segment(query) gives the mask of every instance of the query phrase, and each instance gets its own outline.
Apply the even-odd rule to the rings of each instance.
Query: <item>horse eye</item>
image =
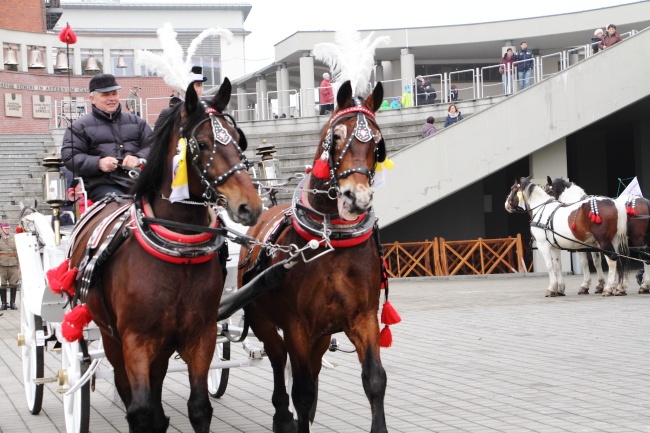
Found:
[[[338,134],[333,134],[333,139],[334,141],[341,140],[341,136]]]
[[[208,150],[209,148],[208,144],[202,141],[199,141],[198,143],[198,147],[200,151]]]

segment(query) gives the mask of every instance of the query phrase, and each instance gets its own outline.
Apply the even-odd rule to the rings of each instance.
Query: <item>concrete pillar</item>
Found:
[[[246,94],[246,89],[244,85],[239,85],[237,88],[237,113],[236,117],[237,121],[246,121],[250,120],[249,118],[248,103],[248,99]]]
[[[28,72],[28,54],[27,45],[23,44],[21,44],[18,48],[17,52],[18,62],[18,70],[21,72]]]
[[[267,82],[265,75],[261,75],[258,80],[256,86],[258,87],[257,96],[258,99],[257,104],[257,113],[260,120],[269,120],[267,98],[268,93]]]
[[[567,179],[567,162],[566,139],[563,138],[554,142],[534,153],[529,158],[530,174],[533,175],[532,182],[539,184],[546,184],[546,179],[548,175],[553,179],[560,177]],[[546,272],[546,266],[543,258],[538,250],[534,250],[534,272]],[[572,255],[567,251],[561,251],[561,263],[563,271],[572,271]],[[574,273],[578,274],[583,272],[578,265],[579,262],[576,257],[573,268]]]
[[[113,74],[111,62],[111,52],[110,48],[104,48],[103,51],[103,73],[106,74]]]
[[[53,74],[54,72],[53,68],[54,64],[53,57],[52,55],[53,49],[52,45],[46,45],[45,47],[44,58],[45,67],[47,73],[49,74]]]
[[[569,66],[577,63],[580,61],[580,57],[578,53],[576,52],[571,52],[573,53],[569,54]]]
[[[410,53],[409,49],[405,48],[401,50],[400,63],[400,68],[401,74],[400,78],[404,81],[401,81],[399,95],[403,94],[405,90],[404,87],[408,84],[412,89],[413,82],[415,78],[415,66],[414,55]]]
[[[306,52],[300,59],[299,63],[300,67],[301,106],[302,114],[303,117],[308,117],[315,116],[316,113],[315,108],[315,88],[317,87],[314,82],[314,61],[309,52]]]
[[[71,55],[70,62],[72,63],[72,67],[74,75],[82,75],[81,54],[81,48],[76,46],[70,50],[70,57]]]
[[[641,190],[645,197],[650,197],[650,174],[647,169],[650,165],[650,120],[644,119],[634,123],[634,138],[635,160],[635,170]]]
[[[391,80],[393,80],[388,87],[389,93],[388,91],[389,98],[401,96],[402,93],[401,88],[401,82],[399,81],[401,78],[400,74],[401,68],[401,61],[392,61],[391,63],[392,71],[392,75]]]
[[[381,61],[378,61],[375,67],[375,80],[376,82],[383,81],[384,79],[384,74],[383,65]]]
[[[567,178],[567,161],[566,138],[554,142],[531,155],[529,160],[530,172],[538,183],[546,183],[546,177],[549,176],[552,178],[562,177]]]
[[[283,91],[280,95],[279,100],[281,102],[280,106],[284,108],[280,110],[282,113],[286,113],[287,117],[299,114],[291,112],[290,94],[291,96],[289,81],[289,70],[286,63],[283,63],[280,72],[280,79],[282,86]]]
[[[281,71],[281,67],[278,66],[275,73],[276,77],[276,85],[277,93],[275,94],[271,93],[269,96],[269,99],[276,99],[276,104],[277,112],[278,116],[286,112],[287,107],[282,105],[282,95],[286,89],[282,85]]]

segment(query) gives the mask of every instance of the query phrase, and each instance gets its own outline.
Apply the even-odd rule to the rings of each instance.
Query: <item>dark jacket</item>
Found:
[[[132,114],[121,112],[121,106],[111,115],[97,109],[93,104],[92,112],[74,121],[70,127],[66,129],[61,150],[62,158],[67,168],[83,178],[87,190],[91,190],[96,186],[104,184],[115,185],[108,173],[102,172],[99,168],[99,160],[104,157],[109,156],[120,158],[131,155],[146,159],[149,153],[148,142],[152,132],[150,128],[143,119]]]
[[[602,41],[602,38],[594,37],[590,39],[592,40],[591,44],[592,52],[594,54],[598,52],[599,50],[599,45]]]
[[[517,52],[514,56],[514,61],[520,61],[524,60],[533,59],[533,54],[527,49],[525,50],[521,50]],[[516,66],[518,72],[526,71],[533,68],[534,62],[532,60],[519,63]]]
[[[425,80],[424,83],[416,79],[416,84],[417,104],[418,106],[430,104],[433,104],[437,94],[436,90],[434,89],[429,80]]]
[[[432,135],[436,133],[437,131],[434,125],[428,122],[423,125],[421,133],[421,138],[425,138]]]
[[[601,49],[609,48],[611,46],[617,43],[622,41],[622,37],[618,34],[620,33],[615,33],[615,34],[611,36],[607,34],[603,37],[601,43],[597,46]]]
[[[459,111],[458,113],[458,116],[454,117],[452,117],[448,114],[445,120],[445,122],[444,126],[447,127],[453,124],[458,122],[463,119],[462,115]]]

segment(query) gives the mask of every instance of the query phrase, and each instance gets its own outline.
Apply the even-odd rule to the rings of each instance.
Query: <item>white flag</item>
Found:
[[[620,194],[622,195],[620,196],[629,195],[643,196],[639,185],[637,177],[634,177],[632,181],[628,184],[624,191]]]

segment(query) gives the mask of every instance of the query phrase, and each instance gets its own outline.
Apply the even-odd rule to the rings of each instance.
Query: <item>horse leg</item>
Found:
[[[170,418],[165,415],[162,403],[162,395],[163,383],[168,367],[170,357],[173,353],[173,349],[160,353],[152,365],[150,374],[151,398],[154,413],[153,416],[153,426],[152,431],[161,432],[165,432],[169,425]]]
[[[644,270],[641,285],[640,283],[639,294],[646,294],[650,293],[650,264],[644,262],[643,266]]]
[[[316,375],[312,370],[312,354],[314,354],[314,349],[312,345],[312,339],[307,336],[303,329],[297,326],[293,326],[289,331],[285,331],[284,337],[290,357],[293,379],[293,385],[291,393],[293,403],[298,419],[298,433],[309,433],[311,429],[309,415],[316,399],[316,379],[321,366],[317,367]],[[326,345],[320,354],[320,360],[326,349]],[[319,346],[323,346],[321,337]]]
[[[286,389],[285,380],[285,368],[287,360],[287,353],[284,341],[277,331],[275,326],[262,318],[262,313],[257,313],[252,309],[246,309],[246,316],[250,318],[250,325],[255,334],[256,338],[263,342],[265,351],[273,369],[273,374],[274,384],[272,398],[272,403],[275,409],[272,430],[276,433],[295,433],[297,430],[297,424],[289,408],[289,396]]]
[[[617,265],[617,261],[611,259],[606,255],[605,257],[609,268],[607,284],[606,285],[603,292],[603,296],[610,296],[614,295],[618,296],[622,296],[626,295],[626,289],[624,283],[621,281],[617,281],[616,271]]]
[[[179,354],[187,362],[190,385],[190,396],[187,403],[189,419],[195,432],[200,433],[209,433],[213,410],[210,403],[207,385],[207,378],[216,345],[217,333],[217,326],[216,321],[209,326],[202,329],[197,329],[195,333],[187,339],[179,350]]]
[[[114,373],[114,380],[117,391],[126,409],[130,406],[131,400],[131,390],[126,372],[122,349],[118,342],[108,333],[101,330],[103,348],[107,359],[108,359],[113,367]]]
[[[544,259],[547,269],[549,276],[549,285],[546,292],[546,297],[555,297],[558,285],[554,267],[553,262],[551,247],[547,242],[538,242],[538,249],[542,255]]]
[[[580,287],[578,294],[581,295],[585,294],[589,294],[589,288],[591,283],[591,279],[589,267],[587,254],[582,252],[578,252],[578,255],[583,273],[583,281]]]
[[[157,341],[144,339],[136,333],[128,332],[123,332],[122,337],[123,351],[127,375],[131,390],[131,401],[127,409],[127,418],[130,433],[136,433],[155,432],[152,429],[152,420],[154,416],[154,409],[151,399],[152,395],[150,385],[150,373],[153,355],[162,343]]]
[[[387,383],[387,377],[380,358],[379,335],[379,328],[376,314],[363,316],[353,323],[351,328],[346,333],[356,348],[359,361],[362,366],[362,379],[363,387],[370,404],[372,415],[371,433],[383,433],[387,432],[384,408],[384,400]]]
[[[598,282],[595,288],[595,294],[599,294],[603,293],[603,290],[605,286],[606,282],[602,266],[601,254],[598,252],[591,252],[592,260],[598,276]]]

